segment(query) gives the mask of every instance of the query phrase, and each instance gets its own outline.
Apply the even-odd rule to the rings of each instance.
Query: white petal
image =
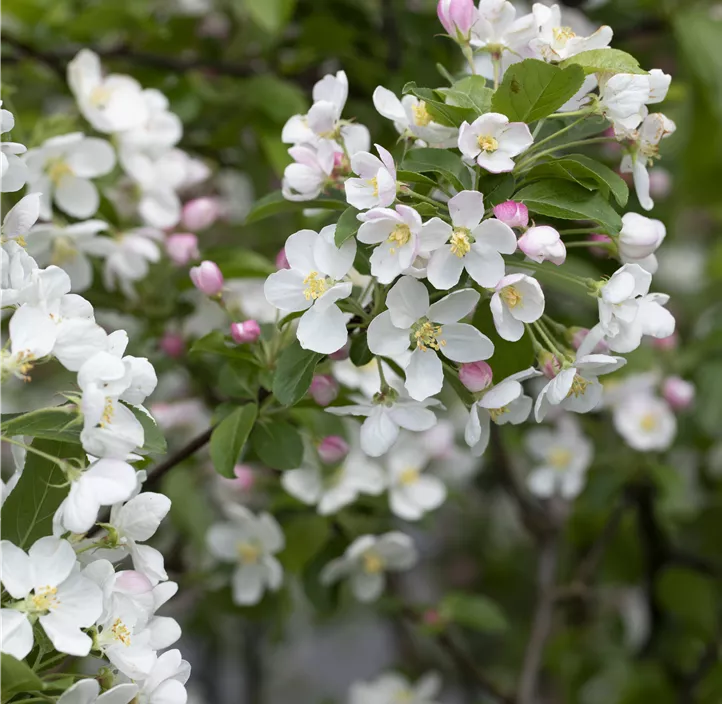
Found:
[[[30,572],[34,590],[47,586],[56,587],[67,579],[76,563],[75,551],[67,541],[52,537],[44,537],[35,542],[28,552],[30,565]]]
[[[23,659],[30,653],[34,644],[33,629],[26,615],[14,609],[4,609],[0,610],[0,652],[9,654],[19,660]]]
[[[363,571],[357,571],[352,574],[351,579],[351,587],[354,594],[358,600],[366,603],[374,601],[380,596],[383,591],[385,584],[385,576],[381,573],[370,573]]]
[[[316,266],[314,255],[314,251],[316,243],[319,237],[317,233],[311,230],[306,229],[296,232],[287,238],[284,248],[285,254],[291,268],[300,271],[304,276],[314,270]]]
[[[443,326],[440,340],[442,353],[449,359],[453,361],[465,363],[488,359],[493,355],[494,346],[490,339],[471,325],[460,323],[451,323]]]
[[[429,308],[429,299],[428,292],[424,285],[410,276],[403,276],[389,291],[386,302],[391,315],[391,321],[398,328],[408,328],[418,320],[426,315]]]
[[[449,200],[448,205],[451,218],[454,226],[473,230],[482,220],[484,213],[483,195],[476,191],[462,191]]]
[[[231,584],[234,603],[241,605],[252,605],[257,603],[261,600],[264,589],[264,568],[260,565],[247,564],[239,567],[234,571]]]
[[[315,468],[303,468],[283,472],[281,476],[281,483],[284,489],[290,494],[304,503],[311,505],[317,503],[321,495],[322,487],[320,472]]]
[[[422,401],[429,397],[439,393],[443,385],[443,369],[441,361],[436,353],[430,349],[425,351],[417,348],[412,354],[405,371],[406,376],[405,387],[412,398],[418,401]]]
[[[432,252],[445,244],[453,232],[453,228],[447,223],[437,217],[434,217],[423,224],[419,238],[419,246],[420,252],[426,254]]]
[[[399,434],[399,427],[386,412],[384,408],[377,406],[372,413],[363,423],[360,432],[360,442],[362,450],[371,457],[379,457],[388,451],[397,439]]]
[[[305,297],[304,293],[306,286],[304,282],[305,275],[300,271],[295,269],[282,269],[271,274],[264,283],[264,292],[266,299],[270,304],[283,311],[294,312],[305,310],[313,304],[313,300]]]
[[[406,328],[401,328],[397,327],[392,323],[391,312],[387,310],[377,316],[373,319],[369,325],[367,333],[367,342],[369,349],[373,354],[393,357],[406,351],[409,347],[409,330]]]
[[[100,686],[97,680],[93,679],[83,679],[67,689],[59,699],[57,704],[95,704],[100,692]]]
[[[29,557],[24,551],[9,541],[3,540],[0,544],[0,565],[1,569],[0,576],[3,585],[10,595],[16,599],[21,599],[27,596],[34,586],[32,576]]]
[[[349,337],[346,326],[347,316],[337,306],[333,305],[327,309],[320,311],[314,306],[303,314],[300,319],[297,331],[297,337],[302,347],[323,354],[331,354],[343,347]]]
[[[54,197],[58,207],[70,216],[80,219],[86,219],[95,214],[99,206],[100,199],[96,186],[89,180],[72,175],[66,175],[60,181],[55,191]]]
[[[396,424],[405,429],[418,432],[428,430],[436,425],[437,419],[433,411],[420,405],[406,405],[396,404],[389,412],[390,417]]]
[[[143,542],[153,536],[170,509],[171,502],[165,495],[153,492],[143,492],[122,506],[114,518],[113,524],[122,531],[122,533],[134,540]]]
[[[335,243],[335,224],[323,228],[315,242],[313,255],[316,265],[323,273],[336,280],[342,278],[351,269],[356,253],[356,242],[354,238],[348,239],[339,249]]]
[[[4,218],[2,227],[3,235],[7,238],[13,238],[27,234],[30,229],[35,223],[39,217],[40,203],[40,194],[36,193],[32,193],[22,198],[15,206],[8,211]]]
[[[449,290],[458,283],[465,264],[465,258],[460,258],[453,253],[449,245],[444,245],[432,252],[427,267],[427,276],[430,283],[436,288],[442,290]]]
[[[473,280],[481,286],[487,288],[495,287],[504,276],[505,272],[505,264],[504,260],[500,254],[492,248],[483,246],[477,243],[471,244],[471,249],[464,258],[464,264],[467,271]]]

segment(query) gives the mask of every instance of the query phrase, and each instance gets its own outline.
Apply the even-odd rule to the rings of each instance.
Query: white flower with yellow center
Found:
[[[5,214],[0,231],[0,243],[5,243],[12,240],[23,246],[27,246],[26,237],[37,220],[39,216],[40,202],[40,193],[32,193],[25,196],[9,210]]]
[[[339,249],[334,242],[335,224],[322,229],[320,233],[309,230],[302,230],[290,236],[285,244],[285,252],[290,268],[280,270],[270,275],[264,284],[264,293],[269,303],[285,313],[304,311],[297,329],[297,337],[302,347],[323,354],[330,354],[340,349],[349,337],[346,328],[347,316],[335,303],[349,296],[352,291],[352,283],[344,279],[352,267],[356,252],[356,243],[354,239],[347,240]]]
[[[0,307],[4,308],[23,304],[34,300],[38,267],[37,263],[17,241],[10,240],[0,245]]]
[[[526,451],[539,463],[527,477],[527,484],[531,492],[542,499],[557,495],[569,500],[575,498],[583,489],[586,473],[593,459],[593,444],[581,431],[577,423],[570,416],[563,416],[559,421],[556,429],[534,429],[525,436]]]
[[[515,166],[513,158],[530,148],[534,141],[527,125],[521,122],[510,123],[509,118],[499,113],[486,113],[470,123],[463,122],[459,130],[458,147],[465,159],[470,163],[474,162],[491,173],[511,172]]]
[[[351,157],[351,170],[360,177],[346,179],[345,186],[346,201],[352,206],[360,210],[365,210],[376,207],[390,207],[396,199],[397,186],[396,177],[396,168],[392,155],[383,146],[375,144],[379,157],[364,151],[358,152]]]
[[[434,510],[443,504],[447,494],[446,487],[442,480],[425,471],[431,457],[422,444],[410,439],[399,443],[392,450],[387,460],[389,504],[392,512],[401,519],[412,521],[420,520],[427,512]]]
[[[501,279],[496,286],[490,302],[490,306],[496,330],[503,339],[510,341],[518,341],[524,335],[524,324],[532,323],[542,316],[545,306],[545,298],[540,285],[534,278],[523,274],[511,274]]]
[[[276,520],[268,512],[257,515],[242,507],[236,505],[227,507],[231,521],[213,525],[206,536],[206,540],[209,551],[216,559],[236,565],[231,582],[234,603],[241,605],[250,605],[258,603],[261,599],[266,588],[275,591],[280,587],[283,577],[282,567],[274,555],[285,547],[285,538]]]
[[[362,222],[357,235],[359,241],[366,244],[377,245],[370,258],[371,274],[377,278],[380,284],[389,284],[412,265],[419,250],[419,237],[422,227],[422,221],[416,210],[406,205],[397,205],[395,209],[383,208],[374,208],[357,216]]]
[[[103,77],[100,61],[96,53],[84,48],[69,62],[67,70],[68,84],[78,104],[80,111],[92,126],[99,131],[112,134],[138,127],[146,120],[148,115],[140,84],[130,76],[114,74]]]
[[[513,4],[505,0],[483,0],[479,5],[477,17],[471,29],[471,46],[477,49],[482,49],[486,52],[504,53],[504,57],[510,54],[517,56],[526,50],[529,42],[536,37],[534,17],[531,13],[517,18],[517,11]]]
[[[94,624],[102,613],[102,594],[98,586],[76,569],[76,555],[69,542],[52,537],[44,537],[35,542],[27,553],[6,539],[0,543],[2,573],[1,577],[2,585],[10,597],[0,612],[0,650],[19,659],[26,657],[31,650],[34,642],[32,624],[38,621],[53,645],[59,652],[77,656],[88,656],[92,643],[91,638],[81,630]]]
[[[406,379],[405,387],[412,399],[422,401],[439,392],[443,385],[443,367],[438,352],[454,362],[469,362],[487,359],[493,354],[494,347],[490,339],[471,325],[457,322],[472,312],[479,299],[479,294],[471,289],[456,291],[430,305],[428,290],[424,285],[410,276],[403,276],[389,291],[386,302],[389,308],[372,320],[368,330],[368,346],[373,354],[392,357],[403,353],[411,347],[413,351],[405,368]]]
[[[526,421],[532,408],[532,399],[524,394],[524,390],[520,382],[539,375],[538,371],[533,368],[529,368],[511,375],[499,383],[481,391],[475,395],[476,399],[470,410],[469,417],[466,424],[464,437],[467,444],[471,449],[472,455],[479,457],[484,453],[488,445],[490,437],[490,425],[492,421],[498,425],[511,424],[516,425]]]
[[[455,146],[458,132],[456,128],[442,125],[434,121],[428,111],[424,102],[411,95],[405,95],[400,99],[388,89],[378,85],[373,94],[374,107],[383,116],[393,121],[395,129],[404,137],[409,137],[421,140],[432,147],[450,148]]]
[[[418,554],[411,537],[399,532],[391,532],[379,536],[365,535],[358,538],[348,547],[343,556],[328,563],[321,572],[320,578],[323,584],[330,584],[345,578],[349,579],[352,591],[359,601],[368,602],[375,601],[382,593],[386,582],[385,573],[410,569],[417,562]]]
[[[675,415],[672,409],[666,401],[650,393],[642,393],[634,395],[629,395],[615,406],[613,410],[613,421],[616,430],[624,439],[630,447],[641,452],[663,451],[668,449],[674,440],[677,430],[677,423]]]
[[[290,148],[287,153],[295,160],[285,168],[282,185],[282,191],[285,199],[295,201],[312,200],[320,194],[331,177],[335,166],[336,154],[333,141],[321,140],[316,146],[308,145],[297,145]]]
[[[9,322],[10,350],[0,350],[0,380],[4,381],[11,376],[27,381],[31,379],[30,373],[37,362],[50,355],[57,339],[57,331],[56,326],[49,316],[39,309],[26,304],[20,307],[13,315]]]
[[[28,191],[41,193],[40,216],[43,220],[52,220],[52,201],[66,214],[79,219],[87,219],[96,213],[100,202],[98,191],[91,179],[106,175],[112,171],[116,162],[115,152],[109,142],[102,139],[85,137],[80,131],[48,139],[39,147],[28,151],[24,158],[28,168]]]
[[[566,363],[556,376],[547,383],[540,392],[535,404],[535,417],[538,422],[542,421],[552,406],[559,406],[566,410],[577,413],[586,413],[596,409],[602,398],[603,390],[597,376],[612,373],[627,363],[625,358],[601,354],[579,354],[584,351],[584,344],[578,352],[575,361]]]
[[[442,683],[438,674],[431,672],[420,678],[415,684],[411,684],[405,677],[394,672],[389,672],[381,675],[373,681],[367,682],[356,682],[350,687],[348,704],[439,704],[438,698],[441,690]]]
[[[464,269],[481,287],[494,287],[505,274],[505,265],[501,254],[513,254],[517,247],[516,235],[509,226],[494,218],[482,221],[484,214],[483,195],[476,191],[462,191],[453,197],[448,204],[452,222],[451,226],[436,216],[423,225],[420,245],[431,252],[427,270],[427,278],[436,289],[448,290],[457,284]]]

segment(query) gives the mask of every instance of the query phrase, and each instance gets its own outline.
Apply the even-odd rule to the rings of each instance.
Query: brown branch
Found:
[[[166,473],[176,466],[190,457],[207,443],[209,442],[214,427],[212,425],[202,433],[194,438],[186,445],[169,457],[164,461],[157,465],[148,473],[148,477],[143,486],[144,490],[149,490],[159,482]]]

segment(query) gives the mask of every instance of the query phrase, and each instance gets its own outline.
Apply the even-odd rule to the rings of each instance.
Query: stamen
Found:
[[[57,592],[57,588],[55,587],[46,586],[35,590],[35,594],[30,599],[36,611],[46,612],[57,607],[60,603],[56,596]]]
[[[410,228],[406,225],[402,224],[396,226],[389,236],[387,241],[395,244],[397,246],[390,249],[391,254],[396,254],[396,247],[400,247],[406,245],[409,241],[411,237]]]
[[[406,486],[412,485],[418,481],[420,474],[418,469],[413,467],[407,467],[400,473],[399,478],[399,483]]]
[[[364,571],[370,574],[375,574],[383,571],[384,563],[380,556],[376,553],[372,551],[367,551],[362,557]]]
[[[418,104],[412,106],[413,119],[415,124],[422,127],[427,125],[432,122],[432,118],[428,112],[424,101],[419,101]]]
[[[327,283],[325,278],[319,277],[319,273],[316,271],[312,271],[305,277],[303,282],[306,287],[304,291],[304,297],[308,300],[317,300],[327,289]]]
[[[573,395],[577,397],[584,394],[589,384],[589,381],[583,377],[577,374],[575,374],[571,387],[567,395],[567,399],[568,398]]]
[[[242,543],[239,543],[237,547],[237,552],[242,562],[246,564],[256,564],[261,554],[260,549],[256,546],[246,542]]]
[[[416,343],[416,348],[426,352],[428,348],[439,350],[441,346],[446,346],[446,340],[437,340],[442,333],[442,326],[436,325],[427,320],[416,324],[413,330],[412,341]]]
[[[523,295],[517,288],[512,285],[503,288],[500,293],[501,298],[509,308],[513,308],[523,303]]]
[[[463,257],[470,251],[472,240],[468,231],[462,227],[454,230],[450,240],[451,252],[459,258]]]
[[[480,149],[485,152],[490,153],[495,152],[498,148],[498,140],[494,137],[490,135],[480,135],[478,138],[478,144]]]
[[[562,447],[556,447],[549,451],[548,456],[548,461],[551,466],[558,470],[565,470],[572,460],[573,456],[571,451]]]

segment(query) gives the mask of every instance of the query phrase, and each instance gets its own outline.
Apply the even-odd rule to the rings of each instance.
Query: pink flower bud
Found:
[[[341,436],[327,436],[321,442],[318,447],[318,453],[321,461],[327,464],[334,464],[339,462],[345,458],[349,451],[349,445]]]
[[[461,381],[467,389],[473,392],[478,392],[484,390],[492,383],[493,373],[491,367],[485,361],[478,361],[476,362],[462,364],[459,370],[459,377]]]
[[[290,265],[286,257],[285,248],[282,248],[276,256],[275,260],[275,264],[278,269],[289,269]]]
[[[669,171],[661,167],[655,167],[649,171],[650,185],[650,195],[656,198],[663,198],[670,194],[673,185],[672,176]]]
[[[571,342],[575,350],[578,350],[582,343],[589,333],[589,329],[577,327],[574,327],[569,330],[572,334]],[[592,352],[598,354],[605,354],[609,352],[609,345],[602,339],[597,344]]]
[[[184,266],[193,261],[198,259],[200,255],[198,247],[198,241],[196,235],[189,233],[176,233],[169,236],[166,240],[166,251],[172,262],[178,266]]]
[[[216,198],[206,197],[201,197],[190,200],[183,206],[182,213],[182,222],[185,227],[195,232],[205,229],[214,223],[220,215],[220,206],[219,202]]]
[[[676,410],[683,410],[689,408],[693,403],[695,396],[695,388],[693,384],[680,378],[675,376],[666,378],[663,383],[662,390],[662,394],[666,401]]]
[[[217,264],[209,260],[205,260],[198,266],[191,268],[190,273],[190,277],[195,287],[208,296],[216,296],[220,294],[222,290],[224,282],[223,276]]]
[[[610,243],[612,240],[606,235],[597,233],[593,233],[588,235],[587,240],[605,243]],[[589,252],[595,256],[600,257],[609,257],[609,250],[601,247],[590,247]]]
[[[679,343],[679,339],[676,332],[671,335],[667,337],[663,338],[650,338],[653,345],[657,348],[663,350],[673,350],[677,348]]]
[[[255,474],[254,469],[247,465],[239,464],[234,466],[234,470],[233,471],[236,478],[234,482],[237,487],[244,491],[248,491],[251,490],[255,482]]]
[[[558,266],[564,263],[566,256],[566,247],[562,241],[558,231],[551,227],[547,226],[539,226],[528,229],[518,240],[518,247],[528,257],[533,261],[539,263],[548,260]]]
[[[433,608],[430,608],[423,612],[422,616],[422,620],[425,625],[430,626],[439,626],[443,621],[442,617],[438,610]]]
[[[128,594],[143,594],[152,590],[152,584],[149,579],[145,575],[138,571],[130,570],[125,570],[117,573],[114,586],[118,590]]]
[[[538,355],[538,361],[542,372],[547,378],[551,379],[555,378],[563,366],[556,357],[556,356],[546,350],[542,350]]]
[[[510,227],[527,227],[529,220],[528,208],[524,204],[510,200],[494,206],[493,211],[496,218]]]
[[[472,0],[439,0],[437,7],[437,14],[440,21],[446,31],[452,38],[468,40],[471,28],[477,16],[477,11]]]
[[[182,335],[174,332],[166,331],[163,335],[159,342],[159,346],[162,352],[172,359],[176,359],[182,356],[185,351],[185,341]]]
[[[309,392],[313,399],[321,406],[327,406],[335,400],[338,395],[339,390],[339,386],[335,379],[329,375],[314,375]]]
[[[230,333],[233,340],[238,344],[253,343],[261,336],[261,328],[256,320],[251,319],[243,322],[236,322],[231,324],[230,329]]]
[[[334,361],[342,361],[348,359],[350,354],[350,341],[346,341],[348,342],[341,348],[335,352],[329,355],[329,358]]]

